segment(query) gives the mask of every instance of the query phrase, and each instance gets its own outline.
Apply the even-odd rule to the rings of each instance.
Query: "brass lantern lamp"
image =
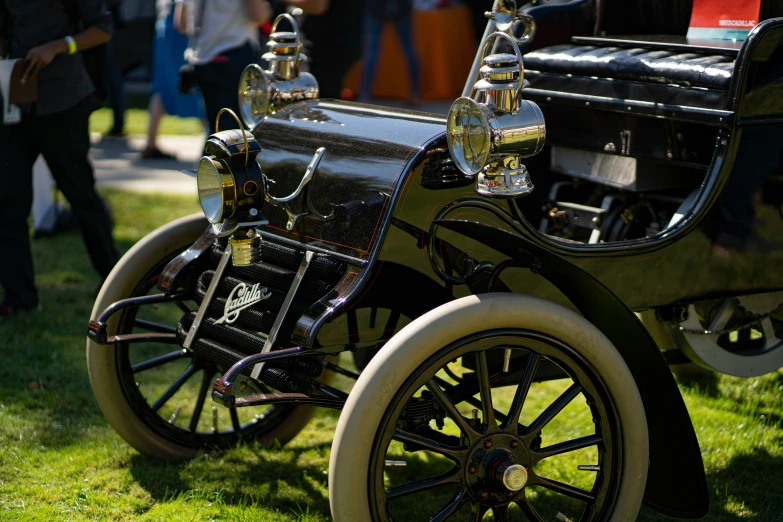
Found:
[[[300,70],[301,64],[307,61],[306,55],[301,52],[302,45],[298,26],[294,18],[287,14],[282,14],[274,21],[267,45],[269,51],[261,57],[269,63],[269,70],[264,70],[257,64],[248,65],[241,75],[238,90],[238,98],[241,117],[246,126],[251,129],[261,121],[265,116],[293,103],[304,100],[317,99],[319,95],[319,88],[316,78],[311,74]],[[287,19],[293,31],[277,31],[278,24]]]
[[[447,138],[450,154],[457,167],[467,176],[476,177],[476,190],[478,194],[491,197],[510,198],[526,195],[534,189],[526,168],[520,160],[538,153],[544,145],[546,133],[544,117],[538,105],[521,97],[525,85],[522,55],[514,38],[502,32],[495,32],[488,37],[482,49],[480,75],[469,96],[457,99],[450,108],[447,121]],[[488,53],[497,40],[504,40],[514,53]]]

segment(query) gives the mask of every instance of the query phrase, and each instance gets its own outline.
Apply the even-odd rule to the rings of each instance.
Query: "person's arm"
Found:
[[[5,6],[5,2],[0,2],[0,59],[7,57],[10,52],[10,18]]]
[[[178,32],[184,34],[188,34],[188,23],[189,11],[190,5],[182,1],[179,2],[175,2],[175,7],[173,21],[174,26]]]
[[[258,24],[262,24],[270,20],[273,13],[271,6],[266,0],[243,0],[247,14],[252,21]]]
[[[330,0],[282,0],[287,4],[300,9],[306,14],[315,15],[323,15],[328,9],[330,4]]]
[[[72,36],[75,42],[77,51],[83,51],[105,43],[111,39],[112,27],[112,19],[103,0],[78,0],[78,7],[81,20],[86,30]],[[28,63],[22,78],[23,82],[28,77],[35,74],[50,63],[58,54],[69,54],[69,46],[67,41],[63,38],[31,49],[26,57]]]

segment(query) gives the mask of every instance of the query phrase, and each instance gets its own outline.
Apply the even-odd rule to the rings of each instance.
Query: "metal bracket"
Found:
[[[314,255],[312,251],[306,251],[301,263],[286,297],[260,353],[266,353],[270,352],[275,342],[281,326],[287,314],[289,308]],[[254,366],[251,375],[252,379],[258,379],[264,363],[260,362]]]
[[[204,316],[207,310],[217,288],[220,280],[231,257],[232,248],[230,242],[226,248],[217,267],[194,320],[183,344],[183,348],[190,348],[194,340]]]
[[[293,230],[298,220],[312,215],[316,219],[323,221],[329,220],[334,216],[334,212],[326,216],[321,214],[315,209],[311,200],[309,190],[317,169],[326,150],[325,147],[320,147],[316,151],[303,176],[296,190],[288,196],[277,198],[271,195],[267,185],[265,188],[265,199],[267,203],[282,209],[285,211],[288,217],[286,228],[289,231]],[[297,214],[290,204],[298,200],[301,196],[304,198],[308,210]],[[265,177],[265,183],[268,185],[269,180]]]

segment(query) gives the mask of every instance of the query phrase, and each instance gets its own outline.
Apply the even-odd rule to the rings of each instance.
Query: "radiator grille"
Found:
[[[298,250],[264,240],[261,249],[261,262],[248,266],[236,267],[229,262],[217,287],[192,346],[193,350],[211,361],[229,366],[248,355],[260,352],[282,306],[304,254],[304,250]],[[291,345],[290,338],[297,321],[308,308],[331,291],[345,272],[346,267],[343,261],[320,255],[312,261],[283,322],[277,337],[277,344],[286,347]],[[233,289],[241,283],[251,286],[258,283],[268,288],[272,295],[248,308],[242,310],[237,320],[230,324],[214,322],[224,315],[227,298]],[[215,269],[226,246],[226,240],[216,240],[210,253],[209,267],[198,276],[194,297],[201,303],[215,273]],[[195,318],[195,313],[186,314],[180,321],[179,334],[181,343]],[[303,366],[311,363],[301,362],[288,369],[302,375],[311,375],[314,370]]]

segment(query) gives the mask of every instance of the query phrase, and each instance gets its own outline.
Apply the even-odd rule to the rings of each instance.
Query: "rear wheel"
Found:
[[[225,409],[211,401],[212,382],[227,369],[197,356],[177,343],[118,343],[113,346],[100,345],[87,340],[87,358],[91,384],[100,407],[112,426],[128,443],[144,454],[167,460],[192,458],[198,450],[231,446],[240,441],[257,441],[263,444],[286,443],[306,425],[313,413],[313,408],[274,404],[266,408]],[[105,282],[93,310],[93,318],[117,300],[157,293],[157,279],[169,260],[196,241],[208,224],[199,214],[178,220],[148,235],[123,257]],[[109,335],[149,332],[176,333],[178,320],[197,305],[194,301],[183,301],[128,308],[109,324]],[[261,393],[263,385],[250,381],[246,385],[245,393]]]
[[[331,457],[329,490],[334,521],[480,521],[491,511],[495,520],[634,521],[640,506],[646,482],[648,451],[647,428],[643,406],[631,374],[615,348],[593,325],[567,309],[540,299],[510,294],[491,294],[464,298],[438,308],[410,324],[381,349],[358,380],[340,417]],[[559,375],[567,377],[539,384],[541,378]]]

